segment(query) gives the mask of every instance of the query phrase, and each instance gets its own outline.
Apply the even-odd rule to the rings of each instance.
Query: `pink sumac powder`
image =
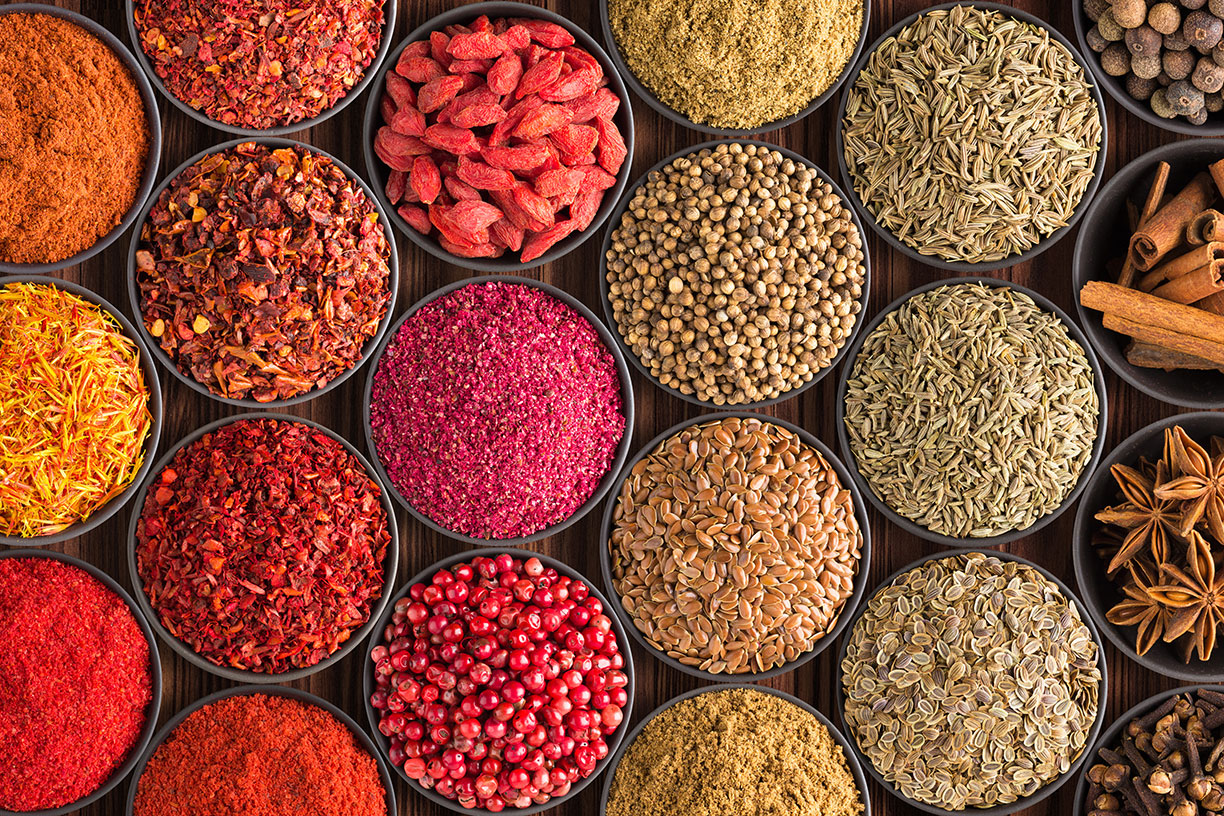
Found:
[[[575,310],[539,289],[519,284],[498,282],[467,285],[427,304],[402,325],[379,362],[372,386],[371,423],[376,452],[395,486],[416,509],[444,528],[481,539],[509,539],[528,535],[567,519],[591,496],[611,466],[626,425],[620,398],[621,383],[613,358],[593,326]]]

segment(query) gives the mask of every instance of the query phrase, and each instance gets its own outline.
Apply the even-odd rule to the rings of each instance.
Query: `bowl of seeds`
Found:
[[[787,673],[812,659],[835,641],[864,592],[870,560],[870,532],[866,509],[841,461],[821,442],[795,425],[757,414],[738,412],[709,415],[672,427],[651,441],[622,472],[619,493],[608,502],[603,519],[600,560],[604,582],[614,596],[613,609],[633,639],[664,663],[684,673],[707,680],[763,680]]]
[[[1069,40],[1044,21],[1010,6],[987,2],[942,4],[906,18],[883,34],[862,60],[843,94],[837,131],[837,151],[842,177],[853,204],[889,245],[926,265],[961,272],[986,272],[1028,261],[1053,245],[1078,221],[1100,183],[1106,157],[1107,127],[1103,96]]]
[[[1218,0],[1203,2],[1180,0],[1077,0],[1072,16],[1079,44],[1101,85],[1122,106],[1141,119],[1161,129],[1197,136],[1224,136],[1224,67],[1219,60],[1224,58],[1221,36],[1224,32],[1224,4]]]
[[[1086,770],[1080,777],[1074,800],[1074,816],[1187,816],[1224,811],[1224,686],[1209,685],[1177,688],[1150,697],[1125,712],[1106,730],[1094,748]],[[1195,738],[1187,739],[1187,731]]]
[[[646,104],[664,117],[699,132],[725,137],[748,136],[785,127],[806,117],[832,97],[849,76],[866,42],[871,6],[870,0],[793,0],[777,3],[737,0],[716,4],[686,0],[599,0],[603,40],[627,83]]]
[[[849,741],[824,715],[803,700],[769,687],[746,684],[725,684],[688,691],[664,703],[641,721],[614,754],[604,781],[599,816],[665,816],[682,813],[752,816],[763,813],[785,813],[789,816],[871,816],[867,779]]]
[[[889,520],[906,531],[945,546],[982,548],[1014,541],[1042,529],[1068,508],[1083,490],[1103,450],[1107,413],[1106,385],[1097,359],[1077,325],[1051,301],[1024,287],[988,278],[958,278],[926,284],[900,297],[876,316],[847,355],[838,387],[836,424],[841,449],[858,489]]]
[[[922,811],[933,814],[968,813],[1002,816],[1028,808],[1048,797],[1077,772],[1102,728],[1107,696],[1106,654],[1093,621],[1081,615],[1077,598],[1054,574],[1011,553],[950,551],[919,559],[888,578],[861,606],[842,645],[836,687],[839,710],[852,749],[870,775],[891,794]]]
[[[1125,440],[1103,462],[1092,477],[1077,512],[1073,536],[1073,559],[1077,580],[1089,613],[1107,636],[1131,660],[1160,675],[1193,682],[1224,681],[1224,650],[1214,649],[1224,618],[1215,598],[1224,582],[1224,572],[1217,573],[1216,563],[1224,549],[1224,500],[1219,491],[1224,470],[1224,415],[1212,411],[1179,415],[1148,425]]]
[[[638,180],[622,203],[604,240],[603,309],[625,352],[639,371],[675,397],[706,407],[757,409],[794,397],[828,374],[861,325],[861,312],[869,294],[870,268],[863,226],[834,180],[797,153],[761,142],[740,140],[704,143],[666,158]]]

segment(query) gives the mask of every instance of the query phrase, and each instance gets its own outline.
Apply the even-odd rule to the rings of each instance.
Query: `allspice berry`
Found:
[[[1187,115],[1185,117],[1189,123],[1197,126],[1205,124],[1208,118],[1208,112],[1205,106],[1204,106]]]
[[[1130,72],[1131,64],[1131,54],[1124,44],[1119,42],[1112,42],[1101,55],[1101,63],[1104,70],[1109,76],[1121,77],[1126,75]]]
[[[1100,18],[1097,22],[1097,26],[1099,31],[1103,37],[1111,42],[1116,42],[1120,41],[1124,38],[1126,29],[1121,26],[1115,18],[1111,8],[1102,14]]]
[[[1105,11],[1109,9],[1110,5],[1109,0],[1084,0],[1083,7],[1084,12],[1089,19],[1095,23]]]
[[[1102,52],[1108,47],[1109,43],[1100,33],[1098,28],[1094,25],[1085,35],[1085,39],[1090,49],[1098,54]]]
[[[1162,118],[1171,119],[1177,117],[1167,99],[1167,88],[1160,88],[1154,92],[1149,102],[1150,106],[1155,113]]]
[[[1179,80],[1170,85],[1166,92],[1167,100],[1173,112],[1177,115],[1187,116],[1204,107],[1204,93],[1187,80]]]
[[[1224,95],[1218,92],[1205,95],[1204,108],[1210,113],[1218,113],[1224,110]]]
[[[1163,36],[1148,25],[1144,24],[1127,30],[1123,40],[1133,56],[1143,56],[1148,55],[1158,58],[1162,49]]]
[[[1163,46],[1166,50],[1177,51],[1183,51],[1191,49],[1190,43],[1184,39],[1180,30],[1166,35],[1165,34]]]
[[[1126,90],[1131,97],[1139,101],[1148,101],[1159,85],[1155,79],[1144,79],[1132,74],[1126,78]]]
[[[1197,59],[1194,53],[1190,51],[1164,51],[1162,57],[1163,71],[1174,80],[1184,79],[1190,76],[1196,65]]]
[[[1115,20],[1124,28],[1131,29],[1143,24],[1147,15],[1147,5],[1145,0],[1112,0],[1112,8]]]
[[[1183,22],[1182,35],[1188,43],[1202,53],[1208,53],[1219,43],[1224,32],[1224,21],[1207,11],[1203,10],[1198,10],[1188,14]]]
[[[1207,6],[1209,11],[1217,17],[1224,18],[1224,0],[1208,0]]]
[[[1206,0],[1180,0],[1180,3],[1183,8],[1189,10],[1196,10],[1201,8],[1206,4]]]
[[[1214,93],[1224,88],[1224,67],[1220,66],[1212,58],[1204,57],[1199,60],[1191,77],[1191,81],[1194,86],[1205,93]]]
[[[1131,63],[1131,75],[1135,77],[1154,80],[1161,72],[1162,66],[1161,58],[1155,54],[1145,55],[1132,56]]]
[[[1152,6],[1148,11],[1147,24],[1162,35],[1172,34],[1180,29],[1182,24],[1181,10],[1171,2],[1161,2]]]

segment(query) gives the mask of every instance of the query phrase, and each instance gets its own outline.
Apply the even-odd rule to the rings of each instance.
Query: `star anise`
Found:
[[[1177,500],[1160,498],[1158,485],[1163,485],[1168,479],[1168,470],[1163,460],[1156,464],[1154,479],[1146,476],[1137,469],[1119,464],[1112,465],[1111,471],[1125,499],[1123,504],[1101,510],[1094,516],[1098,521],[1118,526],[1128,531],[1121,545],[1109,563],[1108,572],[1111,576],[1147,548],[1157,564],[1168,561],[1169,534],[1178,535],[1178,524],[1181,519]]]
[[[1217,565],[1210,545],[1200,532],[1191,530],[1186,556],[1187,564],[1185,570],[1171,563],[1160,564],[1161,576],[1166,583],[1148,589],[1147,595],[1172,610],[1172,618],[1165,624],[1163,640],[1170,643],[1188,634],[1193,636],[1183,645],[1183,660],[1188,663],[1196,650],[1200,660],[1208,661],[1214,649],[1218,629],[1224,624],[1224,570],[1217,574]]]
[[[1159,499],[1182,502],[1178,534],[1184,539],[1204,518],[1213,539],[1220,544],[1224,544],[1224,457],[1218,453],[1212,457],[1179,426],[1166,433],[1166,457],[1170,463],[1172,479],[1155,487],[1154,496]]]
[[[1172,611],[1151,593],[1159,578],[1159,572],[1146,556],[1132,559],[1126,566],[1130,576],[1129,582],[1120,588],[1125,598],[1107,612],[1106,617],[1109,622],[1118,626],[1137,626],[1136,641],[1136,651],[1141,655],[1145,654],[1164,634],[1172,618]]]

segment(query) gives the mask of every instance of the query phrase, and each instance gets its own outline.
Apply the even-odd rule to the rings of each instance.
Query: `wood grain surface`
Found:
[[[902,256],[871,235],[872,289],[864,321],[907,290],[947,275]],[[166,424],[158,456],[199,426],[240,411],[197,395],[163,370],[159,373],[166,402]],[[632,100],[637,129],[633,176],[671,153],[709,138],[660,117],[635,96]],[[1073,314],[1070,267],[1075,231],[1033,262],[994,274],[1037,289]],[[598,313],[601,231],[564,259],[526,273],[573,293]],[[99,528],[56,549],[87,559],[131,589],[125,558],[130,505]],[[433,259],[399,236],[401,276],[397,314],[437,287],[475,274],[469,270]],[[364,370],[337,389],[287,412],[313,419],[342,434],[365,451],[359,424]],[[1110,413],[1106,451],[1144,425],[1180,410],[1146,397],[1107,371]],[[837,176],[834,148],[835,104],[831,102],[801,122],[762,138],[795,150]],[[632,447],[635,451],[663,429],[704,411],[667,394],[634,372],[637,414]],[[235,685],[192,666],[159,643],[165,678],[161,723],[201,696]],[[188,157],[231,137],[193,121],[159,97],[165,133],[159,180]],[[334,702],[366,727],[361,698],[364,645],[341,663],[294,685]],[[60,275],[99,292],[130,314],[125,282],[130,231],[104,253]],[[1107,175],[1146,151],[1179,138],[1140,121],[1109,100],[1109,152]],[[364,176],[361,144],[364,97],[324,124],[294,136],[335,154]],[[871,587],[901,566],[938,548],[896,528],[872,511]],[[835,373],[805,393],[765,412],[802,425],[837,450],[834,428]],[[1110,694],[1106,723],[1145,697],[1179,683],[1144,670],[1108,646]],[[562,559],[598,582],[601,506],[566,531],[535,546],[537,550]],[[664,666],[650,654],[634,647],[638,681],[632,724],[670,697],[703,684]],[[1046,566],[1074,587],[1070,553],[1073,508],[1044,530],[1005,548]],[[768,684],[795,694],[837,721],[833,693],[835,648],[830,648],[814,661]],[[460,551],[463,546],[428,530],[399,510],[402,552],[398,585],[439,558]],[[56,0],[99,21],[131,47],[120,0]],[[442,0],[401,0],[395,42],[434,15],[459,4]],[[1071,0],[1012,0],[1012,5],[1046,19],[1074,41]],[[900,18],[935,4],[926,0],[875,0],[872,5],[871,40]],[[545,4],[601,38],[596,0],[550,0]],[[396,780],[400,815],[436,816],[445,812]],[[548,812],[559,816],[596,815],[602,778],[571,802]],[[1071,814],[1074,780],[1045,801],[1023,812],[1031,816]],[[894,799],[873,783],[870,793],[873,813],[883,816],[909,816],[920,812]],[[91,816],[116,816],[124,811],[130,779],[85,812]]]

